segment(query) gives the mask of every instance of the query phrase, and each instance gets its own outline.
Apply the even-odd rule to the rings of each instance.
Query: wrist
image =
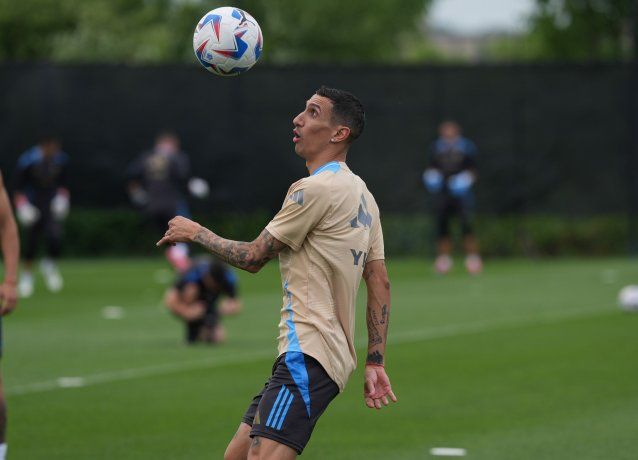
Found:
[[[197,225],[196,229],[190,236],[190,241],[193,242],[197,242],[198,238],[199,234],[200,236],[205,229],[204,228],[204,227],[198,224]]]
[[[374,363],[372,363],[366,362],[365,366],[368,367],[377,367],[384,368],[385,366],[384,364]]]
[[[7,277],[9,278],[4,278],[3,283],[4,284],[8,284],[14,286],[18,285],[17,284],[17,278],[13,277]]]

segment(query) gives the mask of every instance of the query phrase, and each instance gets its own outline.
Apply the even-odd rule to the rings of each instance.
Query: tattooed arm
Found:
[[[254,273],[258,272],[267,262],[277,256],[287,245],[274,238],[265,228],[253,242],[242,242],[225,239],[196,223],[183,217],[176,217],[169,222],[169,227],[163,238],[156,245],[166,244],[173,244],[179,242],[195,242],[199,244],[222,260],[238,268]]]
[[[366,362],[364,396],[367,407],[381,409],[381,404],[388,405],[388,397],[396,403],[396,397],[392,391],[389,379],[384,368],[390,308],[390,285],[384,260],[375,260],[366,263],[363,274],[367,289],[367,308],[368,348]]]
[[[383,365],[384,363],[390,307],[390,285],[385,264],[383,260],[377,260],[366,263],[364,268],[363,277],[366,283],[367,289],[367,311],[366,315],[368,334],[368,351],[366,364]]]

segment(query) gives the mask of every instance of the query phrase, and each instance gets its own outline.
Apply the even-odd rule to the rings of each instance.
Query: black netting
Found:
[[[291,140],[292,119],[315,89],[323,84],[349,89],[361,98],[367,110],[367,128],[348,156],[352,169],[364,178],[384,210],[408,212],[425,209],[426,195],[419,181],[429,144],[435,137],[437,124],[444,116],[458,119],[468,137],[475,141],[480,151],[479,209],[485,212],[554,212],[583,214],[624,211],[627,207],[627,155],[630,143],[629,67],[618,65],[583,66],[377,67],[307,67],[277,68],[260,65],[243,76],[228,79],[213,76],[195,66],[128,67],[124,66],[55,66],[40,64],[0,65],[0,168],[9,176],[18,155],[33,143],[37,131],[54,128],[63,136],[65,150],[71,155],[71,184],[75,205],[110,206],[125,204],[123,169],[141,151],[150,147],[158,130],[171,129],[178,132],[198,174],[210,180],[214,191],[208,202],[199,204],[200,210],[277,210],[290,183],[304,174],[304,162],[295,156]]]

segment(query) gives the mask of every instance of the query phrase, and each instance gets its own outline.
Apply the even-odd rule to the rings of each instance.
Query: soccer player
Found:
[[[15,308],[17,301],[16,288],[19,257],[19,240],[17,227],[13,215],[9,198],[5,189],[1,172],[0,173],[0,244],[2,251],[4,263],[4,278],[0,287],[0,355],[2,348],[2,325],[1,318],[9,313]],[[2,383],[0,379],[0,460],[4,460],[6,455],[7,447],[5,438],[6,432],[6,407]]]
[[[437,222],[437,257],[435,261],[435,270],[442,275],[451,270],[453,263],[451,255],[452,251],[452,241],[450,237],[450,219],[456,215],[460,220],[466,254],[465,265],[469,273],[474,274],[480,273],[482,269],[482,263],[478,248],[478,244],[473,232],[471,218],[474,199],[472,187],[477,178],[476,165],[476,147],[471,141],[461,136],[460,126],[454,121],[444,121],[439,128],[440,136],[433,145],[430,155],[428,167],[423,174],[423,182],[427,189],[434,197],[434,205]]]
[[[190,163],[187,155],[181,151],[180,141],[177,135],[171,132],[162,132],[156,138],[153,149],[140,155],[129,167],[127,171],[128,181],[128,192],[132,202],[141,209],[146,218],[157,230],[159,236],[163,233],[167,221],[178,215],[188,216],[189,212],[186,199],[186,191],[190,176]],[[166,258],[178,272],[184,272],[190,265],[187,245],[179,244],[168,248],[166,252]]]
[[[378,409],[396,399],[385,371],[386,340],[390,309],[390,286],[384,261],[384,246],[378,206],[363,181],[350,170],[345,162],[349,148],[364,129],[364,111],[359,99],[347,92],[322,86],[306,103],[304,110],[293,119],[295,152],[305,160],[309,176],[294,183],[287,192],[282,208],[253,242],[241,242],[224,239],[193,221],[178,217],[169,222],[169,228],[158,244],[195,241],[230,264],[254,274],[278,254],[283,288],[278,354],[270,379],[249,406],[237,431],[226,450],[225,459],[294,459],[304,449],[319,418],[329,404],[345,386],[356,365],[354,338],[355,300],[361,277],[367,284],[368,300],[367,307],[368,349],[365,370],[364,398],[367,407]]]
[[[60,256],[64,221],[69,213],[70,196],[66,181],[68,157],[61,149],[61,144],[57,137],[48,134],[40,138],[38,144],[20,155],[14,178],[14,201],[17,219],[27,232],[24,256],[24,267],[20,277],[18,289],[21,297],[30,297],[34,289],[32,267],[37,252],[39,240],[44,236],[48,256],[42,259],[40,266],[47,288],[54,293],[60,291],[63,286],[63,279],[55,262]]]
[[[190,268],[178,277],[177,282],[165,293],[165,303],[169,310],[184,321],[186,326],[186,343],[191,344],[198,342],[219,343],[224,341],[226,337],[225,331],[220,322],[220,317],[235,315],[241,311],[241,303],[238,297],[236,276],[231,269],[216,259],[208,257],[203,257],[194,261]],[[217,301],[221,295],[227,296],[217,307]]]

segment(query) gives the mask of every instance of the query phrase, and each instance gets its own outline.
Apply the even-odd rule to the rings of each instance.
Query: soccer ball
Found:
[[[620,292],[618,296],[618,303],[621,309],[630,312],[638,312],[638,285],[630,285],[623,288]]]
[[[202,66],[214,74],[224,76],[234,76],[246,71],[252,67],[261,56],[263,45],[263,39],[260,27],[256,20],[248,13],[238,8],[232,7],[221,7],[212,10],[205,15],[196,26],[193,38],[193,46],[196,57]]]

